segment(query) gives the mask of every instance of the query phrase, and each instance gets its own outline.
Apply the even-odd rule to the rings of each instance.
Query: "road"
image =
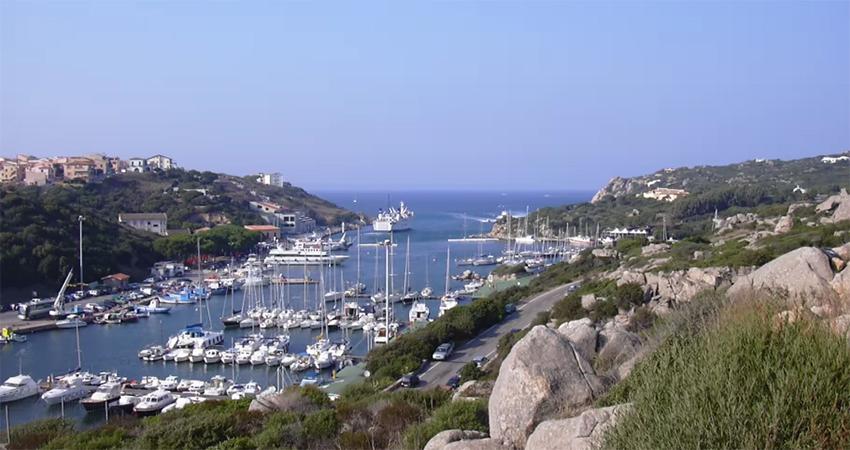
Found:
[[[495,355],[500,337],[515,329],[522,329],[526,327],[537,317],[538,313],[550,310],[555,303],[566,295],[567,290],[571,284],[567,284],[537,295],[518,306],[518,311],[507,318],[503,321],[492,326],[474,338],[458,346],[448,360],[439,362],[432,361],[420,375],[420,388],[441,387],[467,363],[480,356],[485,356],[490,359]]]

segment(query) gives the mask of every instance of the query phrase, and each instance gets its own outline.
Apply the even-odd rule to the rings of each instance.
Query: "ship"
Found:
[[[411,224],[414,214],[412,210],[408,209],[404,202],[401,202],[399,208],[391,207],[387,211],[380,210],[373,222],[373,227],[374,231],[383,232],[389,232],[409,230],[411,228]]]

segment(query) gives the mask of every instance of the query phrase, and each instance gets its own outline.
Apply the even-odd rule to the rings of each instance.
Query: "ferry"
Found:
[[[280,245],[270,250],[269,254],[264,260],[265,265],[323,265],[328,264],[332,265],[339,264],[348,259],[348,255],[342,255],[332,254],[326,250],[324,244],[320,241],[303,241],[299,240],[294,242],[291,248],[285,248]]]
[[[380,232],[389,232],[410,230],[411,224],[414,214],[412,210],[408,209],[404,202],[401,202],[399,208],[391,207],[386,211],[380,210],[373,222],[373,230]]]

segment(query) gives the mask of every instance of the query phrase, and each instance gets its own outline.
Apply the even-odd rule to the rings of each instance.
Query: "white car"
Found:
[[[436,351],[432,355],[432,359],[440,361],[445,360],[450,356],[454,349],[454,344],[449,342],[448,343],[444,343],[437,347]]]

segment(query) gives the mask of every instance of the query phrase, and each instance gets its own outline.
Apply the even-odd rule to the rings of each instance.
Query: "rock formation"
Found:
[[[597,448],[606,430],[615,425],[618,419],[629,411],[631,404],[624,404],[609,407],[589,410],[576,417],[566,419],[545,421],[539,424],[527,441],[526,450],[589,450]]]

